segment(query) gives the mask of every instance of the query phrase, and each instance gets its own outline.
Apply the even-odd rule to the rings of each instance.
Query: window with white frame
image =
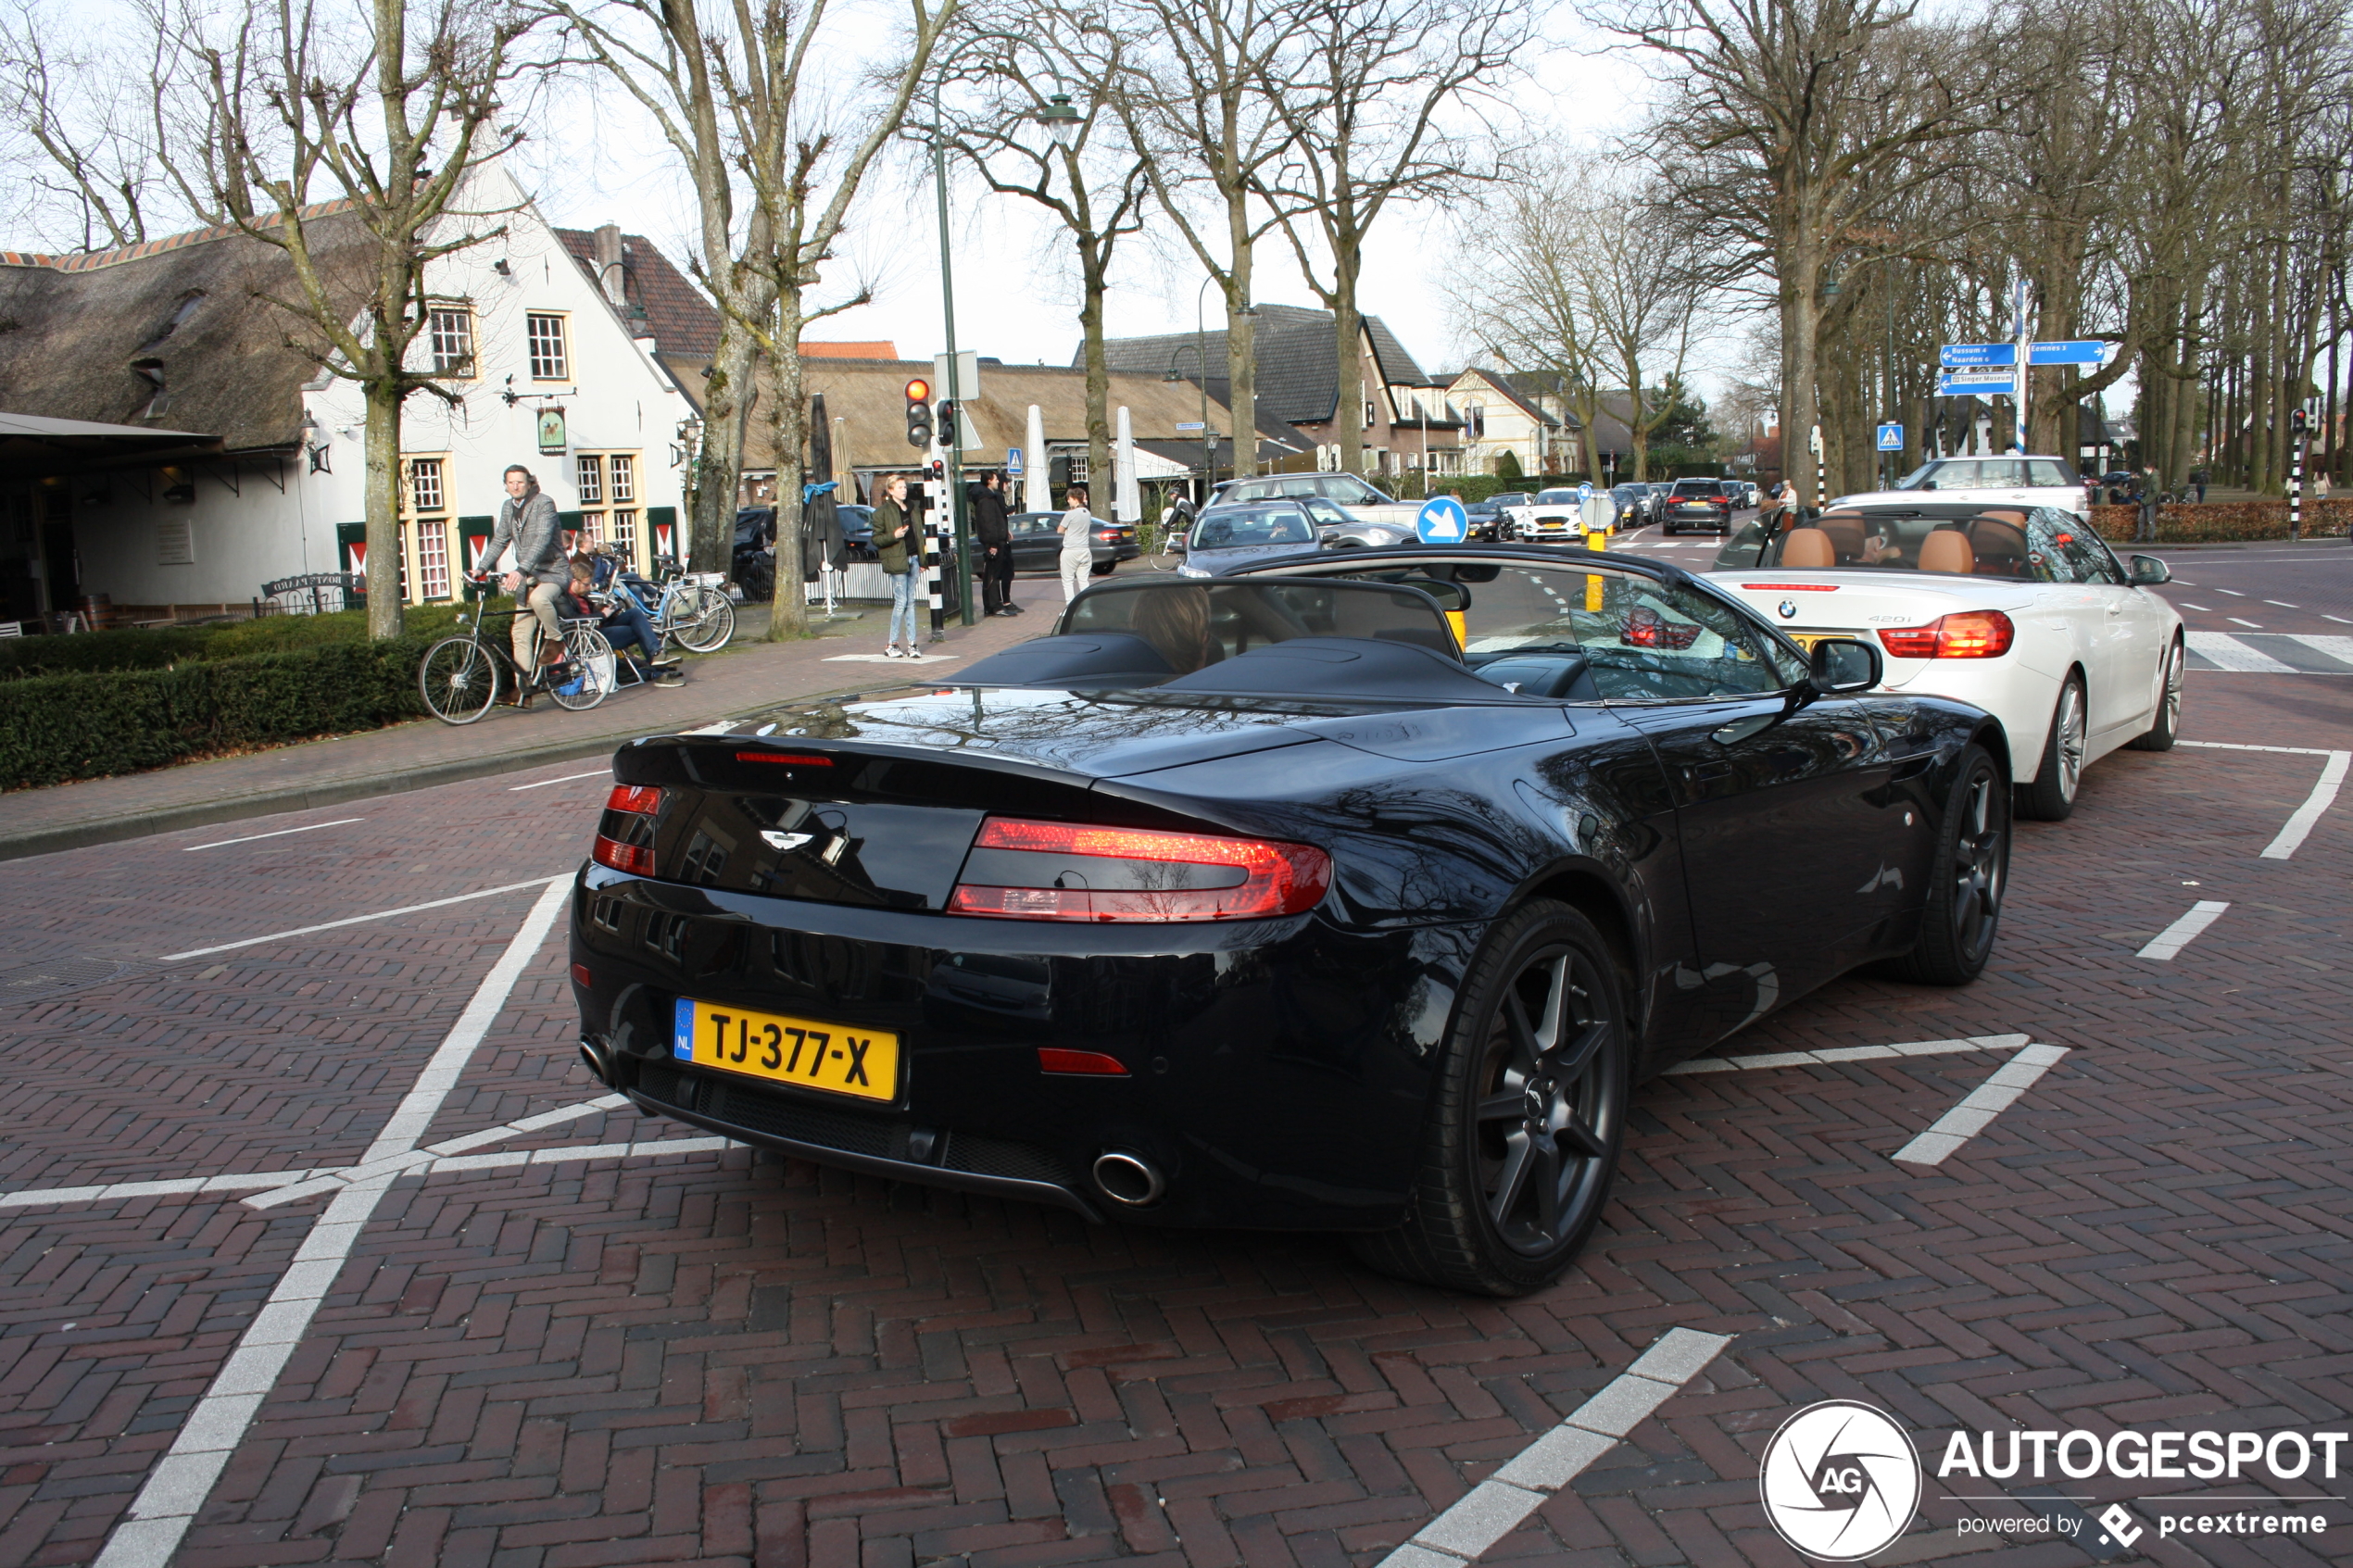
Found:
[[[610,514],[611,525],[609,542],[623,561],[633,565],[636,562],[637,512],[633,509],[616,509]]]
[[[1367,429],[1374,428],[1377,422],[1377,407],[1374,399],[1366,398],[1364,403],[1363,416],[1364,427]]]
[[[565,333],[565,317],[555,314],[530,313],[526,318],[529,367],[531,377],[535,380],[562,380],[569,374]]]
[[[427,600],[445,599],[450,596],[447,524],[445,517],[419,517],[413,522],[418,577],[422,596]]]
[[[407,517],[402,520],[404,591],[412,583],[420,600],[447,599],[451,594],[446,457],[436,456],[407,458]]]
[[[409,466],[410,507],[414,513],[438,513],[446,510],[444,482],[444,459],[437,458],[410,458]]]
[[[584,507],[601,504],[603,495],[602,474],[604,458],[599,455],[583,453],[576,457],[576,478],[577,498]]]
[[[610,498],[616,504],[635,501],[635,459],[632,454],[617,453],[610,456]]]
[[[473,322],[471,309],[461,306],[433,307],[428,313],[428,340],[434,375],[470,377],[474,374]]]

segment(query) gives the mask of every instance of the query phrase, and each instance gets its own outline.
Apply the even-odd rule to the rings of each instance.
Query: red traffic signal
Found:
[[[928,381],[919,378],[910,379],[904,387],[904,395],[907,401],[915,404],[924,404],[929,401],[931,390]]]

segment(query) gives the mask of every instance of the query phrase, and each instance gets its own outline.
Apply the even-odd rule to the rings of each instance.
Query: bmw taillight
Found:
[[[1879,630],[1878,636],[1892,656],[1908,659],[1981,659],[2000,657],[2007,652],[2015,640],[2015,625],[2006,614],[1997,610],[1974,610],[1949,614],[1920,627]]]
[[[629,873],[649,877],[655,874],[654,837],[656,820],[663,800],[663,791],[656,786],[617,784],[610,790],[591,851],[594,862]]]
[[[992,817],[984,822],[948,904],[950,912],[1014,919],[1154,922],[1242,920],[1298,914],[1315,908],[1329,886],[1330,860],[1325,851],[1307,845],[1207,834]]]

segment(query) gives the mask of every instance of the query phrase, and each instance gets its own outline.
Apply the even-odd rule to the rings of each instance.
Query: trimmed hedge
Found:
[[[336,645],[359,645],[369,640],[364,610],[354,610],[318,616],[277,616],[206,627],[129,628],[68,635],[37,635],[0,640],[0,683],[24,677],[83,671],[163,669],[192,661],[208,661]],[[403,635],[441,636],[454,629],[459,607],[436,605],[407,609]],[[510,608],[503,598],[492,601],[492,608]]]
[[[438,628],[383,642],[324,642],[293,651],[187,660],[170,667],[117,669],[23,676],[0,685],[0,789],[49,784],[140,771],[224,749],[264,746],[369,728],[423,714],[416,675],[424,649],[443,633]],[[97,642],[114,633],[26,640],[59,644]],[[154,633],[130,632],[123,637],[152,637]]]
[[[2285,540],[2288,536],[2288,504],[2284,499],[2246,502],[2220,502],[2160,505],[2158,514],[2158,543],[2218,543],[2242,541]],[[2302,509],[2303,536],[2344,536],[2353,521],[2353,500],[2333,498],[2322,501],[2307,497]],[[2112,544],[2133,541],[2137,526],[2137,507],[2102,504],[2091,508],[2092,521],[2103,537]]]

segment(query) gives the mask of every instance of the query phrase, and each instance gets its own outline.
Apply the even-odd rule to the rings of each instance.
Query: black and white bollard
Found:
[[[934,521],[926,525],[926,579],[930,621],[930,641],[944,641],[944,609],[942,582],[942,532]]]
[[[2289,524],[2289,539],[2293,541],[2300,539],[2301,506],[2304,487],[2303,473],[2305,438],[2299,430],[2292,438],[2291,452],[2291,478]]]

